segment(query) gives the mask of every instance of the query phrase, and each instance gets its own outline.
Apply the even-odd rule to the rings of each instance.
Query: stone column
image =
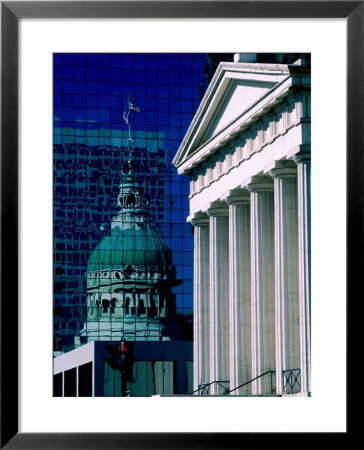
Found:
[[[251,274],[250,241],[250,194],[245,190],[237,189],[229,192],[224,199],[229,205],[229,290],[230,344],[230,389],[233,389],[246,382],[252,379],[251,374]],[[232,395],[236,395],[251,394],[251,383],[246,386],[238,389],[232,392]]]
[[[229,253],[228,207],[225,202],[214,202],[206,212],[210,217],[210,381],[219,383],[228,388],[229,386]],[[210,390],[210,394],[221,394],[225,391],[219,384],[213,383]]]
[[[311,326],[311,188],[310,183],[311,161],[311,157],[310,153],[302,153],[294,156],[293,159],[297,163],[298,175],[298,225],[299,259],[299,312],[300,334],[300,357],[301,379],[301,391],[308,394],[311,393],[311,346],[310,342]]]
[[[275,371],[275,306],[274,283],[274,209],[273,180],[268,176],[254,176],[243,182],[242,186],[251,191],[251,293],[252,299],[251,310],[252,370],[252,378],[257,377],[268,371]],[[272,394],[272,378],[270,373],[252,382],[252,394]]]
[[[115,318],[112,320],[117,320],[123,317],[123,310],[124,312],[123,303],[123,297],[122,293],[118,293],[114,292],[113,294],[112,292],[112,296],[115,300],[114,311],[113,317]]]
[[[101,292],[99,291],[95,293],[95,305],[96,307],[95,311],[96,311],[95,317],[98,321],[101,317],[102,310],[101,297]]]
[[[136,291],[134,295],[135,295],[135,316],[138,317],[140,316],[140,296],[139,292]]]
[[[282,394],[284,378],[282,371],[300,368],[299,335],[299,305],[298,282],[298,225],[297,202],[297,165],[292,161],[282,160],[275,162],[274,166],[269,172],[274,179],[275,238],[275,298],[276,336],[276,394]],[[290,375],[286,371],[286,376]]]
[[[95,304],[96,306],[95,298],[96,294],[94,293],[89,293],[91,294],[87,294],[87,318],[88,320],[92,320],[94,318],[95,314]]]
[[[209,217],[205,214],[200,213],[196,215],[190,221],[194,228],[194,322],[194,390],[198,389],[200,385],[209,382],[210,346],[210,337],[209,339],[210,328],[209,324],[210,318],[209,293]]]

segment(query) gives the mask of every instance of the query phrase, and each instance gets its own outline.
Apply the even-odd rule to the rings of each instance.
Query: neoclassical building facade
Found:
[[[194,388],[198,393],[242,395],[311,395],[310,368],[310,175],[311,159],[310,68],[302,59],[291,65],[250,63],[240,62],[238,54],[234,62],[220,64],[173,161],[179,173],[190,177],[190,214],[187,220],[194,226]]]

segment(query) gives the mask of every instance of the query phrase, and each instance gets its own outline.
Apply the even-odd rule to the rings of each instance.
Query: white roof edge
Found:
[[[241,72],[244,68],[248,72],[257,74],[262,73],[273,75],[279,75],[290,74],[289,66],[284,64],[273,64],[253,63],[231,62],[220,62],[196,112],[174,157],[172,161],[173,165],[178,168],[181,162],[181,159],[187,149],[189,143],[194,134],[196,126],[200,121],[211,98],[216,88],[226,72],[235,70]]]
[[[288,64],[274,64],[256,63],[234,62],[221,62],[220,65],[224,68],[232,70],[235,69],[241,71],[241,69],[245,69],[250,72],[261,73],[290,73]]]
[[[207,102],[207,100],[211,95],[216,85],[218,80],[222,77],[224,72],[223,67],[223,63],[220,62],[210,83],[206,91],[196,112],[178,149],[175,156],[172,161],[172,164],[175,165],[178,161],[185,148],[188,141],[196,124],[201,116]]]
[[[216,135],[211,139],[198,148],[190,155],[188,160],[178,166],[178,173],[182,174],[192,166],[196,158],[199,159],[203,155],[207,154],[211,149],[211,145],[214,147],[213,141],[220,138],[219,137],[230,128],[235,125],[235,128],[240,126],[240,122],[244,121],[250,122],[255,116],[257,112],[256,110],[262,109],[268,106],[271,102],[273,93],[278,90],[279,91],[279,96],[288,91],[292,83],[289,82],[290,78],[288,75],[282,82],[277,84],[270,90],[267,93],[264,97],[251,106],[246,110],[242,112],[240,116],[236,118],[223,129]]]

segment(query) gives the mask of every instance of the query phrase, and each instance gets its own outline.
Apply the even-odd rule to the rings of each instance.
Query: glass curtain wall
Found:
[[[176,302],[176,318],[183,332],[183,339],[192,339],[193,239],[191,227],[186,221],[189,210],[189,186],[187,178],[179,176],[171,163],[219,61],[232,60],[232,54],[214,56],[203,54],[54,54],[54,104],[54,349],[55,355],[74,349],[74,338],[84,326],[86,319],[86,275],[88,258],[99,242],[110,233],[110,220],[120,211],[117,202],[122,170],[127,170],[128,161],[133,160],[149,203],[149,208],[156,230],[170,249],[177,279],[183,281],[172,289]]]

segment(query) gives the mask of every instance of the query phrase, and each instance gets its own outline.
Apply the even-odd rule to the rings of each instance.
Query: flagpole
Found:
[[[123,118],[128,126],[128,129],[129,135],[127,139],[127,145],[128,149],[130,149],[129,145],[129,141],[131,141],[133,146],[131,147],[134,148],[134,140],[131,136],[131,127],[129,121],[129,115],[131,111],[130,110],[126,111],[125,109],[123,116]]]
[[[131,111],[141,112],[140,111],[140,110],[134,103],[131,97],[129,95],[128,99],[129,105],[129,107],[128,111],[124,110],[123,117],[123,118],[128,126],[128,129],[129,135],[127,139],[127,146],[129,150],[129,155],[131,159],[131,155],[132,157],[130,150],[134,149],[134,144],[135,142],[131,135],[131,126],[129,120],[129,115]],[[132,146],[132,148],[130,149],[129,143],[131,140]]]

